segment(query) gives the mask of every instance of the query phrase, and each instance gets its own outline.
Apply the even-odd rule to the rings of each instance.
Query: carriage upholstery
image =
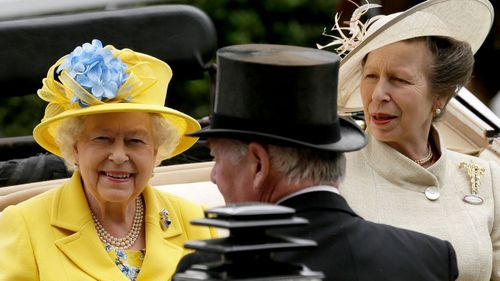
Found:
[[[201,162],[194,163],[163,166],[155,168],[153,177],[150,182],[154,187],[160,190],[182,196],[191,200],[209,207],[224,205],[224,200],[215,184],[210,182],[210,172],[214,162]],[[0,212],[10,205],[16,204],[60,185],[68,179],[60,179],[56,180],[29,183],[0,188]]]

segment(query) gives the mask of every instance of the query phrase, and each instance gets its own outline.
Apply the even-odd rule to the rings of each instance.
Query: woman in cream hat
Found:
[[[153,57],[127,49],[120,50],[110,46],[103,47],[99,40],[93,40],[92,44],[87,43],[62,58],[50,68],[38,95],[48,102],[44,118],[34,130],[34,137],[38,144],[54,154],[62,156],[74,171],[72,178],[59,187],[22,203],[5,209],[0,217],[0,280],[170,280],[178,261],[186,253],[182,245],[186,240],[211,238],[212,234],[208,228],[190,226],[190,219],[203,216],[203,208],[176,196],[161,193],[148,184],[155,166],[162,160],[180,153],[189,148],[197,139],[184,137],[185,133],[200,129],[199,124],[189,116],[164,106],[168,84],[173,73],[167,64]]]
[[[456,250],[459,268],[459,280],[500,280],[500,189],[500,168],[498,163],[447,150],[433,122],[443,115],[448,102],[470,78],[474,62],[473,53],[477,51],[490,30],[494,18],[492,5],[486,0],[429,0],[400,13],[375,17],[365,23],[359,21],[360,16],[376,4],[366,4],[357,9],[348,27],[334,26],[340,30],[349,30],[349,35],[334,36],[334,41],[326,46],[337,46],[337,51],[345,56],[340,64],[339,85],[340,91],[339,108],[342,112],[363,110],[369,138],[368,145],[363,150],[347,154],[347,169],[345,181],[340,185],[340,190],[354,210],[366,219],[422,232],[450,241]]]

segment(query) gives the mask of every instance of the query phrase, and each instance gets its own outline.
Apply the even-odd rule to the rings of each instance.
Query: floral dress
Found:
[[[132,281],[136,280],[141,268],[144,259],[145,253],[145,249],[141,250],[123,250],[117,249],[109,245],[105,245],[106,250],[116,265],[124,275]]]

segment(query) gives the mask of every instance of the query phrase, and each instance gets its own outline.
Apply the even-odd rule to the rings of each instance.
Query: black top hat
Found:
[[[219,137],[248,140],[264,141],[283,145],[302,146],[323,150],[343,152],[357,150],[366,145],[367,140],[363,131],[353,121],[337,116],[337,93],[338,71],[340,59],[336,54],[316,49],[293,46],[261,44],[249,44],[225,47],[217,50],[217,82],[213,113],[211,119],[210,126],[188,135],[203,137]]]

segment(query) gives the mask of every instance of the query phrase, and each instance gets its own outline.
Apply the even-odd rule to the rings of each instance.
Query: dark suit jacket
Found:
[[[434,281],[455,280],[458,276],[458,271],[455,253],[450,243],[427,235],[382,224],[378,224],[366,221],[354,213],[348,205],[344,198],[337,194],[326,191],[315,191],[298,195],[281,202],[280,205],[296,208],[296,216],[308,219],[310,224],[305,227],[297,227],[280,230],[274,232],[295,237],[315,240],[319,246],[311,250],[277,254],[275,259],[305,264],[312,270],[324,272],[326,281]],[[213,260],[215,256],[198,253],[194,253],[187,256],[181,260],[177,270],[179,272],[186,270],[192,264]]]

